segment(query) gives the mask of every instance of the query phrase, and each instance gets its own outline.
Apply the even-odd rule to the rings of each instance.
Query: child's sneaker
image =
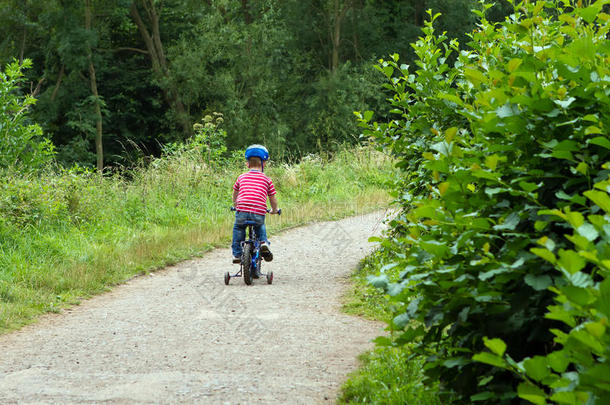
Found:
[[[269,262],[273,260],[273,255],[266,244],[262,244],[260,248],[261,255],[263,259],[267,262]]]
[[[240,264],[241,262],[241,258],[239,257],[233,257],[232,262],[234,264]]]

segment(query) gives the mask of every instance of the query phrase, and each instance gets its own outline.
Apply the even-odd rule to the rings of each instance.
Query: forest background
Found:
[[[427,8],[442,13],[436,27],[464,44],[476,21],[472,9],[481,6],[475,0],[209,0],[205,1],[183,0],[0,0],[0,67],[12,61],[33,60],[21,89],[24,94],[33,94],[38,100],[29,117],[41,126],[44,134],[55,145],[57,161],[69,167],[75,163],[86,167],[129,166],[143,156],[161,155],[165,144],[187,140],[193,133],[192,124],[215,112],[223,113],[229,151],[256,142],[265,143],[276,157],[297,157],[312,151],[335,150],[340,144],[357,142],[359,132],[353,111],[373,110],[384,112],[386,95],[382,90],[383,77],[373,69],[376,59],[398,52],[403,62],[409,64],[415,57],[410,44],[420,36]],[[503,19],[508,9],[504,3],[487,11],[490,21]]]

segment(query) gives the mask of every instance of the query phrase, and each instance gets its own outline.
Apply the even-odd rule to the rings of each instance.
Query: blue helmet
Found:
[[[245,152],[245,156],[246,160],[247,160],[252,157],[259,157],[263,162],[269,159],[269,153],[267,149],[267,148],[262,145],[257,144],[253,144],[248,147]]]

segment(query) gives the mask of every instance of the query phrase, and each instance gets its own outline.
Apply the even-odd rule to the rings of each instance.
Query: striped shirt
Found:
[[[257,170],[251,170],[240,175],[233,186],[234,190],[238,191],[236,206],[237,211],[250,212],[261,215],[265,215],[267,208],[267,197],[275,195],[276,193],[272,180],[263,173]]]

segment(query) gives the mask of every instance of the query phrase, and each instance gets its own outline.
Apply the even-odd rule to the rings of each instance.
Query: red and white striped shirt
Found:
[[[261,215],[265,215],[267,207],[267,197],[275,195],[276,193],[272,180],[263,173],[257,170],[251,170],[240,175],[233,186],[233,189],[238,191],[236,206],[237,211],[250,212]]]

